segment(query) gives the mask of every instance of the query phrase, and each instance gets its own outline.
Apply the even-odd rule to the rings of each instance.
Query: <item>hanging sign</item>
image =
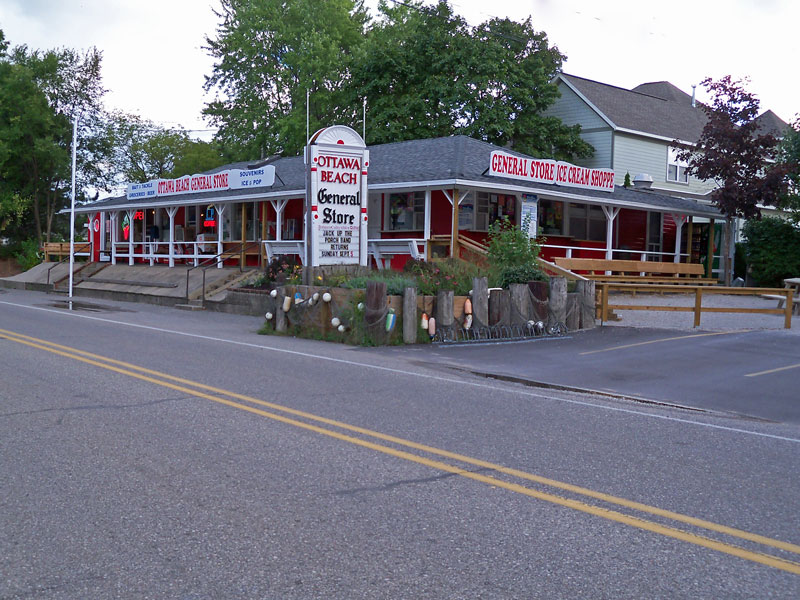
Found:
[[[307,175],[309,182],[306,201],[309,248],[310,258],[309,263],[313,266],[337,264],[359,264],[365,267],[367,259],[367,175],[369,163],[369,153],[361,137],[351,128],[343,126],[333,126],[320,130],[312,136],[307,151]]]
[[[267,165],[255,169],[239,170],[230,170],[228,180],[230,189],[236,189],[256,187],[269,187],[274,184],[275,176],[275,165]]]
[[[535,239],[538,235],[538,196],[534,194],[522,194],[521,219],[521,223],[527,223],[527,230],[529,238]]]
[[[142,183],[129,183],[127,186],[127,199],[145,199],[157,196],[157,186],[158,180],[154,180]]]
[[[544,183],[610,192],[614,190],[614,171],[610,169],[595,169],[577,166],[564,162],[512,155],[502,151],[493,151],[490,157],[489,175],[509,178],[538,183]]]
[[[173,179],[160,179],[142,183],[130,183],[127,187],[127,199],[132,200],[193,193],[220,191],[232,189],[243,189],[259,187],[271,187],[275,180],[275,165],[267,165],[253,169],[240,169],[220,171],[216,173],[188,175]]]

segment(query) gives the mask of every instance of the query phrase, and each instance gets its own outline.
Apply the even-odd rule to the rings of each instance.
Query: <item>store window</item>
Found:
[[[601,207],[592,205],[576,204],[571,203],[569,207],[569,235],[578,239],[593,241],[606,241],[606,217]]]
[[[669,148],[668,151],[667,177],[667,181],[681,183],[688,183],[689,178],[688,173],[688,163],[685,161],[679,160],[678,156],[679,150],[674,148]]]
[[[424,227],[425,193],[421,191],[417,192],[413,192],[392,194],[389,196],[388,225],[387,229],[391,231],[399,231],[422,230]]]
[[[516,197],[512,195],[498,194],[492,194],[484,192],[478,192],[476,198],[475,209],[474,230],[479,231],[487,231],[489,225],[502,218],[506,217],[513,222],[516,214]]]
[[[543,234],[560,235],[564,235],[564,203],[559,201],[540,199],[539,204],[539,223]]]

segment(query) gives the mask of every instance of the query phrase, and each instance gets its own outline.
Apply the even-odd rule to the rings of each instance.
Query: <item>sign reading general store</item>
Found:
[[[312,137],[307,150],[308,178],[307,214],[311,245],[309,263],[313,266],[336,264],[355,264],[366,265],[367,209],[367,178],[369,154],[361,137],[352,129],[342,126],[334,126],[320,130]]]
[[[275,166],[267,165],[258,168],[242,170],[238,169],[221,171],[217,173],[188,175],[173,179],[158,179],[142,183],[130,183],[127,187],[127,200],[171,196],[181,194],[220,191],[256,187],[268,187],[273,185],[275,177]]]
[[[614,191],[614,171],[610,169],[593,169],[574,165],[565,162],[516,156],[502,151],[492,151],[490,158],[489,175],[504,177],[531,182],[555,184],[564,186],[612,192]]]

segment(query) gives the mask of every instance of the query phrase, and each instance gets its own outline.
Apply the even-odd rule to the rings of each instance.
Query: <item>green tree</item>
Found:
[[[353,114],[342,114],[337,110],[343,105],[339,98],[348,80],[349,67],[355,50],[362,42],[367,15],[361,0],[264,0],[257,2],[246,0],[222,0],[216,36],[207,38],[207,48],[215,61],[211,75],[206,78],[205,89],[218,95],[203,112],[219,130],[217,137],[234,157],[240,160],[275,154],[294,155],[306,144],[306,91],[311,95],[311,133],[322,124],[351,121]]]
[[[752,276],[759,285],[767,286],[782,287],[782,280],[789,277],[793,277],[800,273],[800,229],[788,221],[774,217],[765,217],[748,221],[743,228],[744,244],[748,267]]]
[[[71,151],[74,119],[80,118],[76,178],[78,200],[85,199],[85,190],[91,187],[105,189],[110,186],[112,173],[107,167],[110,147],[103,123],[102,96],[104,92],[100,75],[101,53],[93,48],[83,53],[68,49],[41,51],[19,46],[0,57],[5,77],[3,110],[10,110],[10,117],[3,123],[7,140],[2,163],[6,198],[16,193],[26,206],[22,226],[28,229],[28,237],[34,234],[39,242],[52,239],[56,214],[68,204],[71,184]]]
[[[114,169],[121,182],[141,182],[159,178],[170,178],[202,172],[218,166],[224,160],[219,150],[214,144],[192,139],[184,129],[168,130],[137,116],[116,112],[109,117],[109,133],[114,150]]]

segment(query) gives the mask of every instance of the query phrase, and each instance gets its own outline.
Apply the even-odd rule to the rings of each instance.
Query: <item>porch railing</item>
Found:
[[[261,241],[241,242],[238,247],[229,248],[218,254],[203,261],[198,264],[187,269],[186,274],[186,291],[185,295],[187,303],[189,300],[189,286],[190,272],[198,268],[202,268],[202,286],[201,305],[204,306],[206,285],[206,271],[210,268],[214,268],[228,260],[240,258],[246,254],[247,250],[253,247],[260,247]],[[244,272],[244,261],[240,260],[239,265],[240,272]],[[259,266],[262,266],[262,255],[259,249]]]

